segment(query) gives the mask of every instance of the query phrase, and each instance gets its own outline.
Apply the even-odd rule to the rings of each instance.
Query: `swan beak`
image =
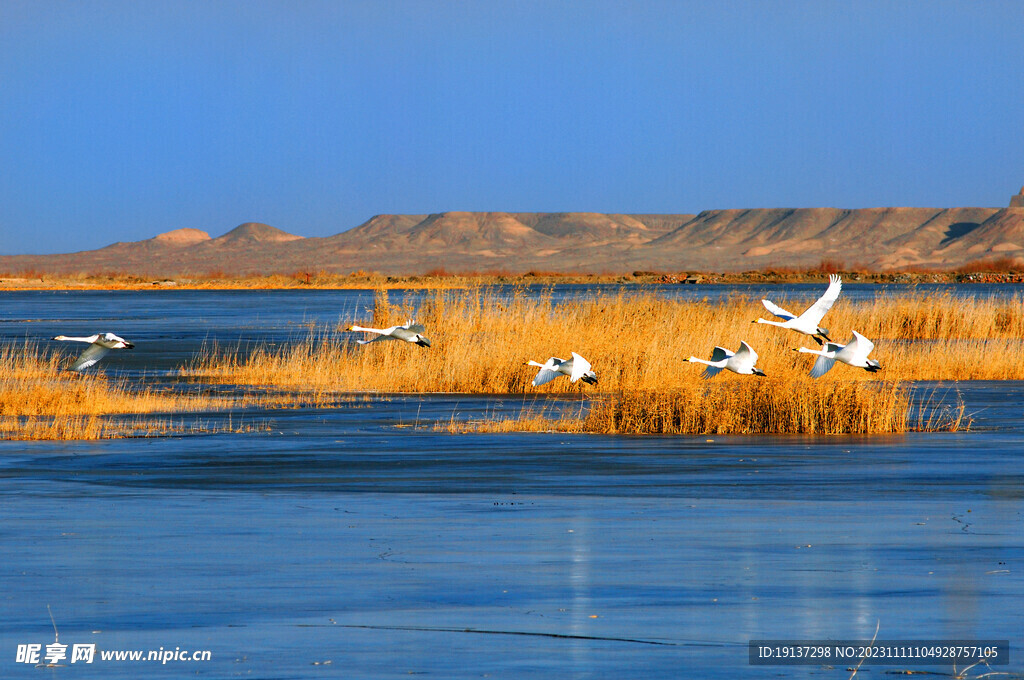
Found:
[[[127,342],[123,345],[125,349],[134,349],[135,347],[134,343]]]
[[[753,372],[756,376],[766,377],[767,374],[760,369],[756,368],[752,368]]]
[[[431,347],[431,343],[430,342],[427,338],[421,337],[417,340],[416,344],[417,344],[424,347]]]

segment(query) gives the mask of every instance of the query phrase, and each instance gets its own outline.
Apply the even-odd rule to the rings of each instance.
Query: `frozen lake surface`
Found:
[[[0,442],[0,676],[84,678],[192,677],[215,678],[476,678],[849,677],[848,665],[751,667],[747,652],[750,639],[860,639],[916,639],[1011,640],[1011,665],[990,670],[1022,674],[1024,655],[1024,382],[960,384],[975,429],[969,433],[860,437],[609,437],[554,434],[448,435],[428,428],[438,420],[521,409],[523,397],[393,396],[331,408],[244,414],[270,424],[270,432],[88,442]],[[372,293],[344,291],[268,292],[148,291],[144,293],[4,293],[0,342],[113,329],[140,346],[109,373],[169,371],[204,342],[275,341],[306,333],[308,324],[342,324],[372,305]],[[97,644],[97,650],[211,650],[210,661],[144,662],[106,661],[43,672],[16,660],[18,644],[54,642],[48,604],[64,644]],[[858,677],[879,677],[888,669],[872,665]],[[177,348],[170,357],[152,346],[163,341]],[[911,669],[950,672],[949,666],[907,666]],[[762,295],[759,289],[735,288],[730,294]],[[791,294],[814,296],[812,286]]]

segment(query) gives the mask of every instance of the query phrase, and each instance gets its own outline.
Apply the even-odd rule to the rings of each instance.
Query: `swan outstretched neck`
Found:
[[[349,331],[359,331],[370,332],[378,334],[386,334],[390,331],[387,329],[377,329],[368,327],[364,327],[356,325],[351,325],[344,330]]]
[[[818,355],[823,356],[827,356],[831,353],[827,349],[812,349],[802,347],[798,348],[794,348],[793,351],[804,353]]]

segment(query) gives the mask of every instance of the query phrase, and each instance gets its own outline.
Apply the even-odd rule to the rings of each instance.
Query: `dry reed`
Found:
[[[110,418],[94,415],[85,416],[27,417],[0,417],[0,439],[17,440],[95,440],[99,439],[164,437],[172,435],[222,433],[245,433],[268,430],[266,423],[210,424],[200,421],[188,423],[164,418],[153,419],[144,417],[126,418]]]
[[[287,393],[276,390],[210,394],[204,391],[187,393],[169,388],[159,390],[131,384],[126,380],[111,380],[102,372],[82,374],[60,370],[60,365],[67,362],[61,354],[43,354],[33,342],[20,345],[0,345],[0,439],[31,440],[85,440],[107,438],[168,436],[174,434],[249,432],[266,428],[260,424],[223,422],[209,424],[193,419],[189,422],[161,417],[166,414],[191,413],[245,407],[268,409],[335,406],[342,402],[351,403],[360,398],[324,390],[306,390],[296,393]]]
[[[163,412],[192,411],[210,407],[211,400],[201,396],[131,388],[125,380],[111,381],[102,373],[85,375],[59,370],[60,354],[43,355],[31,342],[18,346],[0,345],[0,416],[40,416],[73,417],[109,414],[133,414]]]
[[[630,392],[616,394],[597,400],[581,423],[584,431],[597,433],[668,434],[844,434],[906,431],[910,403],[906,390],[896,383],[841,382],[829,384],[801,378],[794,380],[733,381],[668,392]]]
[[[92,439],[119,436],[149,436],[181,430],[185,427],[158,420],[137,418],[129,420],[112,421],[103,417],[112,414],[147,414],[205,410],[216,406],[213,399],[199,395],[186,395],[175,392],[133,388],[125,380],[111,381],[102,373],[84,375],[60,370],[59,365],[63,359],[59,354],[42,354],[34,343],[0,346],[0,439]]]
[[[392,304],[386,291],[379,291],[369,327],[386,327],[417,315],[433,344],[428,350],[395,340],[357,347],[351,335],[324,331],[282,348],[259,348],[251,353],[208,351],[182,371],[183,375],[240,385],[269,385],[299,390],[495,393],[582,393],[596,396],[585,417],[553,419],[533,412],[516,421],[493,420],[484,429],[581,431],[607,433],[838,433],[903,432],[909,429],[959,429],[963,421],[951,416],[935,417],[936,408],[915,407],[904,380],[1024,379],[1024,307],[1019,300],[960,300],[947,295],[882,298],[869,303],[838,303],[827,318],[835,340],[844,342],[854,327],[875,340],[883,371],[876,375],[840,364],[818,381],[806,376],[814,359],[788,351],[800,344],[814,346],[806,336],[751,321],[768,316],[758,300],[743,298],[720,303],[671,301],[654,295],[617,294],[553,303],[551,298],[478,290],[444,291],[429,294],[417,310]],[[770,377],[764,380],[726,374],[706,383],[699,367],[680,360],[692,354],[708,356],[714,345],[736,347],[743,338],[761,354],[759,365]],[[560,378],[538,389],[529,385],[537,369],[522,365],[529,359],[541,361],[552,355],[567,357],[571,350],[591,359],[600,381],[596,389]],[[800,310],[814,299],[779,301]],[[453,422],[446,428],[456,432],[477,427]],[[928,421],[911,422],[911,413],[927,414]]]
[[[951,406],[932,395],[914,399],[907,387],[896,383],[843,382],[830,385],[801,378],[787,381],[758,381],[745,385],[738,380],[664,392],[630,391],[598,396],[585,414],[549,414],[528,409],[521,417],[448,422],[438,425],[439,429],[451,432],[582,432],[598,434],[690,434],[713,435],[736,434],[806,434],[829,435],[885,433],[901,433],[909,431],[956,431],[970,428],[962,400]]]

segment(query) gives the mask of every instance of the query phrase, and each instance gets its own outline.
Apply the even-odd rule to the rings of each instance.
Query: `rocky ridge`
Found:
[[[332,236],[305,238],[265,224],[248,222],[216,238],[197,228],[176,229],[142,241],[117,243],[95,250],[68,254],[0,256],[0,273],[43,271],[57,274],[127,272],[147,276],[173,276],[210,273],[243,274],[374,271],[384,274],[420,274],[438,270],[523,273],[528,271],[626,273],[636,270],[667,271],[697,270],[726,272],[770,268],[807,268],[828,260],[852,268],[891,270],[915,268],[951,268],[990,258],[1024,259],[1024,209],[1024,205],[1005,208],[797,208],[708,210],[697,214],[648,214],[449,212],[425,215],[378,215],[359,226]]]

